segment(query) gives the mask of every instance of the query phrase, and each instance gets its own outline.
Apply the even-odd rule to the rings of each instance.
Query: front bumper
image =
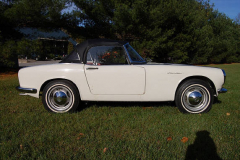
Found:
[[[20,92],[27,93],[37,93],[37,89],[31,88],[23,88],[19,86],[15,88]]]
[[[226,93],[227,91],[228,90],[224,88],[220,88],[222,89],[218,90],[218,93]]]

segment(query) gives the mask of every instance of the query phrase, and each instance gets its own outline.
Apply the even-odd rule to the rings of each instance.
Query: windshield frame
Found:
[[[126,52],[129,60],[130,62],[130,64],[144,64],[148,62],[142,57],[140,55],[129,43],[125,43],[127,44],[123,45]],[[127,48],[127,45],[132,49],[139,59],[142,59],[142,61],[134,61],[132,60]]]

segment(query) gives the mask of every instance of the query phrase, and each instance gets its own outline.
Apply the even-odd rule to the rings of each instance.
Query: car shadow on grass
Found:
[[[214,97],[213,105],[214,104],[221,104],[223,102],[219,100],[218,97]]]
[[[145,110],[145,108],[158,107],[176,107],[174,102],[91,102],[86,102],[82,101],[77,111],[80,112],[85,109],[95,106],[100,107],[143,107]]]
[[[217,149],[215,144],[213,140],[210,136],[210,134],[208,131],[204,130],[205,131],[198,131],[196,134],[197,137],[196,138],[193,144],[189,145],[186,152],[185,160],[205,160],[209,159],[214,160],[221,160],[217,153]]]

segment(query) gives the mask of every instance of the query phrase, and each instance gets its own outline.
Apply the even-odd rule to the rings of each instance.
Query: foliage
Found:
[[[49,0],[40,0],[42,1],[36,0],[30,0],[32,1],[26,0],[15,0],[10,8],[7,9],[4,13],[5,17],[9,19],[13,22],[19,27],[32,27],[44,29],[51,29],[51,28],[55,29],[64,26],[65,23],[68,16],[67,14],[61,14],[61,11],[65,8],[65,4],[68,2],[65,0],[53,0],[55,1]]]
[[[124,51],[119,47],[114,47],[116,48],[112,48],[108,50],[108,51],[103,54],[98,55],[98,59],[100,60],[100,64],[126,64],[126,57],[124,55]]]
[[[18,55],[24,55],[24,57],[26,57],[30,58],[32,53],[32,46],[33,46],[30,40],[27,39],[23,39],[17,42],[17,51]]]
[[[55,114],[49,113],[44,109],[41,98],[37,99],[33,97],[25,96],[19,96],[15,88],[18,84],[17,74],[0,74],[0,159],[187,159],[190,157],[196,157],[188,159],[215,159],[213,155],[217,155],[222,159],[240,159],[240,133],[239,127],[240,119],[240,103],[239,94],[240,64],[232,64],[230,65],[210,65],[213,67],[218,67],[222,68],[226,71],[227,77],[224,87],[228,89],[228,93],[220,94],[218,100],[214,103],[210,112],[205,114],[183,114],[171,103],[158,103],[102,102],[94,102],[90,103],[86,106],[82,104],[79,112],[71,114]]]
[[[16,45],[15,41],[10,40],[4,43],[4,44],[0,46],[0,64],[2,64],[4,66],[14,67],[15,65],[15,59],[17,59],[16,49]]]
[[[22,39],[22,35],[16,32],[15,28],[20,27],[33,27],[45,30],[49,30],[62,28],[74,38],[86,39],[93,38],[106,38],[126,40],[130,42],[144,57],[148,57],[157,62],[190,63],[192,64],[223,63],[240,62],[240,35],[239,18],[236,18],[235,22],[224,14],[213,9],[209,0],[148,0],[67,0],[45,0],[41,1],[37,0],[15,0],[8,4],[0,1],[0,23],[0,40],[3,46],[6,40],[11,40],[18,41]],[[74,4],[75,9],[66,13],[61,11]],[[29,46],[21,47],[24,51]],[[47,46],[42,50],[48,50]]]
[[[70,13],[66,13],[62,14],[62,10],[66,8],[67,0],[42,0],[44,1],[34,0],[29,1],[27,0],[14,0],[10,1],[0,1],[0,57],[5,59],[1,59],[0,62],[5,66],[12,67],[14,63],[12,60],[12,56],[17,58],[17,55],[23,55],[28,57],[32,57],[32,55],[39,55],[41,60],[48,56],[46,54],[49,50],[49,46],[45,44],[41,41],[35,40],[33,41],[22,38],[23,36],[15,29],[23,27],[32,27],[47,31],[56,29],[61,28],[68,28],[70,31],[74,24],[74,19],[72,18]],[[14,46],[14,48],[7,48],[10,44]]]
[[[8,40],[1,44],[3,44],[4,45],[0,45],[0,63],[7,67],[16,67],[15,64],[16,66],[15,62],[17,61],[17,58],[35,58],[33,59],[37,58],[41,60],[45,60],[47,56],[50,56],[47,58],[54,58],[54,55],[50,54],[50,55],[46,55],[49,49],[49,46],[42,44],[44,43],[40,40],[30,40],[22,38],[21,40],[16,41],[12,40]]]
[[[20,34],[13,28],[17,27],[17,24],[12,21],[12,20],[7,17],[6,18],[5,12],[10,9],[11,9],[12,5],[11,4],[9,5],[6,4],[1,1],[0,2],[0,25],[1,23],[0,28],[0,42],[4,42],[6,40],[10,39],[12,40],[21,38],[21,34]]]
[[[145,0],[140,0],[134,1],[130,0],[124,1],[120,0],[110,1],[100,0],[76,0],[75,3],[81,12],[77,15],[81,19],[80,23],[84,22],[85,28],[89,37],[99,37],[100,35],[109,38],[119,38],[123,40],[138,41],[137,50],[141,51],[141,54],[146,54],[158,62],[191,63],[197,64],[206,63],[227,63],[239,61],[239,54],[240,48],[239,44],[240,30],[236,23],[235,23],[225,15],[214,10],[209,1],[199,0],[169,0],[159,1],[155,0],[151,1]]]

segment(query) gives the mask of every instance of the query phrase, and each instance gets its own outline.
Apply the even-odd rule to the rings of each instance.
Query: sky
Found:
[[[240,14],[240,0],[210,0],[210,4],[214,3],[215,7],[213,8],[217,10],[220,12],[224,13],[229,17],[232,19],[235,19],[237,16],[239,12]]]

